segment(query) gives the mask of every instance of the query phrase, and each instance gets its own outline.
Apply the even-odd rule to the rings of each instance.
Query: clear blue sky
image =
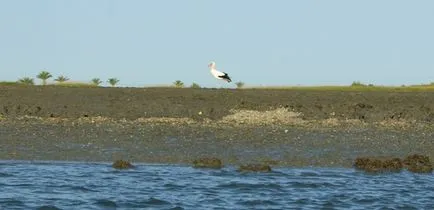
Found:
[[[251,85],[319,85],[330,84],[345,85],[357,80],[366,83],[391,85],[427,83],[434,81],[434,0],[361,0],[357,1],[341,0],[212,0],[37,0],[0,0],[0,80],[14,80],[26,76],[33,77],[44,68],[55,76],[63,74],[75,81],[88,81],[96,76],[104,80],[110,77],[119,77],[121,86],[138,86],[160,84],[169,84],[179,79],[188,85],[195,82],[208,87],[220,85],[210,74],[207,65],[210,60],[216,61],[217,68],[228,73],[234,81],[241,81]]]

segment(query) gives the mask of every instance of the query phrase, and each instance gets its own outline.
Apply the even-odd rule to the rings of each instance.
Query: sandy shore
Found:
[[[249,162],[261,162],[289,166],[327,166],[350,167],[355,157],[373,155],[402,157],[414,153],[425,154],[434,160],[434,92],[420,92],[406,93],[377,91],[372,92],[271,90],[186,89],[164,88],[77,88],[55,87],[0,87],[0,160],[62,160],[85,161],[112,161],[116,159],[126,159],[136,162],[165,163],[190,163],[195,158],[209,156],[220,158],[227,164],[237,164]]]

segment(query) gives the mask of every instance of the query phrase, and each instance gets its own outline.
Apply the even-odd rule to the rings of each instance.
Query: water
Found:
[[[275,168],[272,173],[238,173],[234,167],[229,167],[219,170],[195,169],[188,166],[174,165],[161,165],[137,164],[137,169],[127,170],[113,170],[110,163],[45,162],[10,162],[2,161],[0,165],[0,209],[434,209],[434,174],[415,174],[407,172],[388,174],[368,174],[351,169],[327,168]]]

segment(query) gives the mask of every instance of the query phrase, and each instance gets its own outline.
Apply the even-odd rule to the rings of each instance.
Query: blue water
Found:
[[[434,209],[434,174],[415,174],[404,171],[400,173],[384,174],[368,174],[351,169],[325,168],[275,168],[272,173],[238,173],[234,167],[229,167],[219,170],[195,169],[188,166],[174,165],[160,165],[138,164],[136,169],[128,170],[113,170],[110,163],[42,162],[4,162],[0,163],[0,209]]]

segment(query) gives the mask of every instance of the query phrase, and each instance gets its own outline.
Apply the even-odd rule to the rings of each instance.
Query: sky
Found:
[[[194,82],[204,87],[235,86],[213,78],[208,69],[208,63],[215,60],[218,70],[227,72],[234,82],[241,81],[250,86],[311,85],[349,85],[354,81],[383,85],[417,84],[434,82],[434,0],[367,0],[359,1],[335,0],[141,0],[0,0],[0,81],[14,81],[23,77],[34,77],[42,70],[49,71],[54,77],[65,75],[73,81],[88,82],[94,77],[105,81],[112,77],[119,78],[119,86],[133,86],[137,87],[172,84],[177,79],[188,85]]]

